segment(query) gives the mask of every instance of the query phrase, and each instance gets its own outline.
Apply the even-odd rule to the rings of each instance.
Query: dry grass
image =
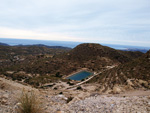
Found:
[[[21,95],[19,99],[18,99],[20,104],[19,105],[17,111],[19,113],[44,113],[42,109],[42,105],[36,94],[32,91],[30,92],[29,93],[23,90]]]

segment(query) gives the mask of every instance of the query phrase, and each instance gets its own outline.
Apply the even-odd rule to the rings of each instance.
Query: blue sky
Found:
[[[107,43],[112,44],[134,45],[141,46],[150,46],[150,0],[0,0],[0,38],[10,38],[48,40],[70,41],[85,42]]]

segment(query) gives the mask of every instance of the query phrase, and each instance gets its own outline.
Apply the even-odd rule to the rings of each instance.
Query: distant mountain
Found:
[[[141,88],[150,88],[150,49],[147,53],[136,59],[132,61],[119,66],[112,69],[104,72],[98,76],[97,76],[91,80],[91,82],[95,82],[100,83],[100,90],[101,88],[103,92],[110,90],[110,91],[113,90],[114,87],[120,87],[120,90],[124,91],[125,90]]]
[[[5,43],[1,43],[0,41],[0,45],[5,46],[9,46],[9,45]]]
[[[72,49],[72,48],[60,46],[50,46],[42,44],[38,44],[28,45],[23,45],[19,44],[21,45],[15,45],[13,46],[20,47],[33,47],[34,46],[43,47],[55,49],[64,49],[68,50]],[[0,47],[1,45],[4,46],[11,46],[5,43],[1,43],[0,41]]]
[[[6,45],[8,44],[3,44],[7,46],[4,46],[0,45],[0,58],[3,59],[11,59],[15,56],[24,56],[33,55],[33,56],[37,55],[46,54],[53,55],[60,54],[66,52],[67,52],[71,49],[70,48],[57,46],[53,46],[37,45],[23,45],[11,46]]]
[[[133,48],[135,49],[131,48],[128,48],[123,51],[139,51],[145,53],[149,50],[147,49],[139,49]]]
[[[60,46],[49,46],[42,44],[35,44],[33,45],[15,45],[19,47],[19,46],[22,47],[29,47],[34,46],[43,47],[55,49],[63,49],[70,50],[72,48]]]

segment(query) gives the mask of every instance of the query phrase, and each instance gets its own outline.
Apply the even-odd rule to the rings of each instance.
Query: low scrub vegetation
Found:
[[[41,102],[40,101],[37,96],[38,95],[34,95],[36,94],[32,91],[30,93],[26,92],[23,90],[23,91],[19,99],[18,98],[19,103],[18,110],[17,108],[17,113],[43,113],[42,106]]]

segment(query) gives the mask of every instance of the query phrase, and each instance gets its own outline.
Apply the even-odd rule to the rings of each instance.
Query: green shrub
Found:
[[[82,81],[86,80],[84,79],[80,80]]]
[[[63,94],[63,92],[58,93],[61,94]]]
[[[75,84],[73,83],[72,83],[69,81],[66,83],[70,85],[71,86]]]
[[[75,89],[80,90],[82,90],[82,88],[83,87],[79,86]]]

